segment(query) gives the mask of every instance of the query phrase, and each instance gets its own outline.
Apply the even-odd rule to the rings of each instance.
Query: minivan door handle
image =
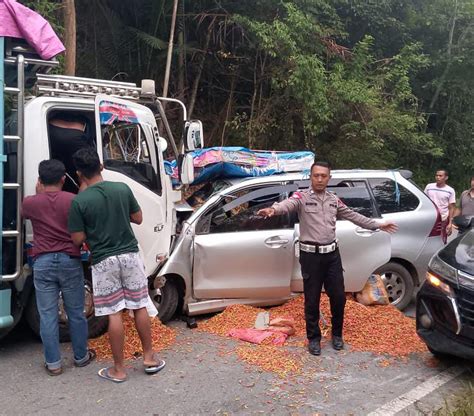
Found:
[[[371,230],[360,227],[357,227],[355,231],[355,233],[361,236],[362,236],[368,237],[372,235],[377,231],[375,230]]]
[[[277,236],[273,236],[264,240],[265,245],[271,248],[276,248],[285,247],[289,242],[289,240],[284,238],[285,237]]]
[[[156,225],[155,224],[154,231],[155,232],[159,232],[163,230],[164,226],[165,225],[161,223]]]

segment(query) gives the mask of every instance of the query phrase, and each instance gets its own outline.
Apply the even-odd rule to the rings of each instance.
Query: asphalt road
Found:
[[[301,414],[359,415],[428,414],[444,405],[453,395],[462,391],[468,381],[473,379],[474,366],[461,360],[453,359],[441,362],[434,360],[429,353],[416,354],[405,360],[396,360],[388,366],[384,365],[385,358],[367,353],[351,352],[349,347],[343,352],[335,352],[326,344],[320,357],[313,357],[300,348],[292,347],[295,353],[303,355],[305,361],[304,374],[296,378],[283,380],[274,374],[264,372],[241,361],[234,352],[238,342],[228,339],[187,329],[181,320],[171,323],[178,331],[177,343],[169,350],[161,353],[168,365],[159,374],[152,376],[145,375],[138,361],[131,363],[128,382],[116,384],[100,379],[96,372],[107,363],[93,363],[87,367],[78,369],[73,366],[70,344],[63,344],[65,373],[58,377],[48,377],[42,366],[41,344],[24,324],[0,342],[0,415],[109,415],[126,414],[130,415],[231,414],[253,415],[264,414],[286,415]]]

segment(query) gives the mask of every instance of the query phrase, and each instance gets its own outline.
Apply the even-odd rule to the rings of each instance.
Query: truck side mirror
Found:
[[[194,165],[193,156],[190,152],[186,154],[181,156],[179,165],[180,169],[180,180],[182,184],[187,185],[191,184],[194,180]]]
[[[202,149],[204,140],[203,133],[203,128],[201,120],[191,120],[185,122],[184,135],[184,142],[186,151],[193,151],[197,149]]]

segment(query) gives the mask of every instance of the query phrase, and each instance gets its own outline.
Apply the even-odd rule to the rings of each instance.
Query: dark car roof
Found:
[[[445,262],[459,270],[474,276],[474,229],[470,229],[469,231],[458,237],[451,242],[443,249],[438,253],[439,257]]]

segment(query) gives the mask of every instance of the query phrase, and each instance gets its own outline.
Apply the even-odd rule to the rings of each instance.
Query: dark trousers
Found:
[[[321,333],[319,325],[320,312],[319,310],[321,293],[323,286],[329,298],[332,317],[332,335],[337,336],[342,336],[345,302],[346,302],[342,264],[339,249],[328,254],[310,253],[300,251],[300,263],[303,277],[305,301],[305,315],[307,336],[308,340],[321,339]]]

